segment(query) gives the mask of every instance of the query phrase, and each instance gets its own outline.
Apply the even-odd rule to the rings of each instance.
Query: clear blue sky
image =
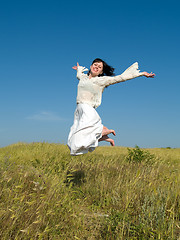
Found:
[[[0,147],[19,142],[43,142],[66,143],[70,127],[73,122],[73,117],[76,104],[76,88],[78,83],[75,70],[71,68],[78,61],[81,65],[89,67],[93,59],[97,57],[102,58],[115,68],[115,73],[120,74],[135,61],[139,61],[139,67],[142,71],[155,72],[157,78],[149,79],[143,77],[108,87],[103,94],[102,104],[97,110],[102,119],[105,126],[115,129],[117,134],[115,138],[116,145],[133,147],[137,145],[141,147],[180,147],[180,78],[179,74],[180,64],[180,18],[178,1],[121,1],[117,0],[107,1],[85,1],[33,0],[19,1],[6,0],[0,2],[0,81],[1,85],[0,104]]]

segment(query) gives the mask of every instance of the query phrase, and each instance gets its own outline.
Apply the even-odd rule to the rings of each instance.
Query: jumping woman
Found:
[[[114,146],[114,140],[107,135],[111,134],[116,135],[114,130],[108,128],[103,125],[100,117],[95,109],[101,104],[102,94],[105,87],[121,82],[129,80],[142,76],[154,78],[155,74],[153,73],[141,72],[138,69],[138,63],[136,62],[127,69],[120,75],[114,76],[114,68],[108,65],[106,62],[99,58],[96,58],[92,63],[89,71],[87,68],[80,66],[77,62],[77,66],[74,66],[73,69],[77,70],[77,77],[79,81],[78,87],[77,98],[77,106],[74,115],[74,122],[70,130],[68,138],[68,146],[70,150],[70,155],[78,155],[87,153],[88,151],[92,152],[98,145],[98,141],[105,141],[110,142],[111,145]],[[87,74],[83,73],[87,70],[88,72]]]

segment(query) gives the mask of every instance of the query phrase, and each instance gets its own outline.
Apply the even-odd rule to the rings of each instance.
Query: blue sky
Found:
[[[136,145],[147,148],[162,147],[180,147],[180,79],[179,75],[180,37],[179,27],[180,23],[179,6],[178,1],[118,1],[78,1],[36,0],[19,1],[6,0],[0,2],[0,81],[1,85],[0,104],[0,147],[19,142],[49,142],[66,144],[70,126],[72,125],[74,112],[76,105],[76,97],[77,85],[76,72],[71,68],[78,62],[84,66],[89,67],[93,59],[97,57],[101,58],[114,67],[116,75],[121,73],[137,60],[142,71],[155,72],[156,76],[153,80],[143,77],[108,87],[103,94],[102,104],[97,110],[105,126],[115,129],[117,134],[115,141],[116,145],[133,147]]]

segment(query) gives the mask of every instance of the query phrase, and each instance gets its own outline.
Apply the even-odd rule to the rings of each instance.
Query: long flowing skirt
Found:
[[[70,154],[73,155],[78,155],[87,153],[89,151],[93,151],[98,145],[98,141],[102,136],[103,125],[102,124],[101,119],[96,110],[91,106],[87,104],[77,104],[77,106],[74,115],[74,121],[73,125],[70,130],[70,132],[68,138],[68,142],[67,144],[70,150]]]

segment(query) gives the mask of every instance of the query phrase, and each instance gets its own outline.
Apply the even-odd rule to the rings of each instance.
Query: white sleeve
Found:
[[[107,76],[99,77],[98,82],[97,84],[101,86],[102,87],[104,87],[121,82],[122,82],[141,76],[143,76],[143,72],[140,72],[139,68],[138,70],[138,63],[136,62],[133,64],[120,75],[114,76]]]
[[[77,77],[80,81],[80,79],[84,74],[85,76],[84,72],[87,71],[88,71],[88,69],[84,67],[80,66],[78,66],[77,69]]]

